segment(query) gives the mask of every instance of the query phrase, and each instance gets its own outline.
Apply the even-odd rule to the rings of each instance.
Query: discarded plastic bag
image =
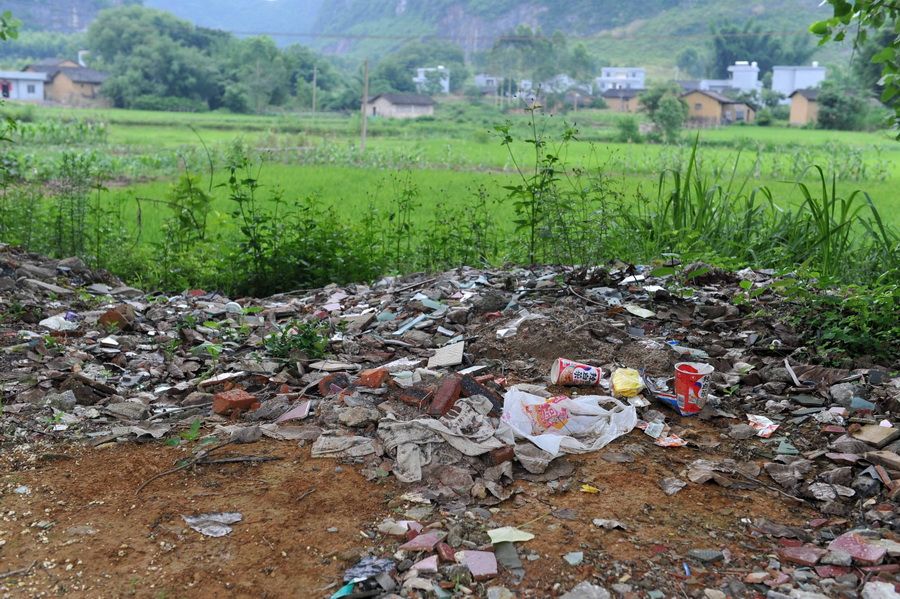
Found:
[[[617,438],[631,431],[636,425],[637,417],[635,408],[608,396],[586,396],[570,398],[564,396],[544,398],[522,392],[512,388],[504,395],[504,406],[501,420],[518,436],[527,439],[556,458],[563,453],[584,453],[598,450]]]
[[[626,368],[620,368],[613,371],[611,378],[612,388],[614,396],[627,398],[634,397],[640,393],[644,388],[644,384],[638,371],[634,369]]]

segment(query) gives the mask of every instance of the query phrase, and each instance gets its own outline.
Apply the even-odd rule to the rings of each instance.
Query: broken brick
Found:
[[[502,413],[503,401],[499,394],[495,391],[478,382],[469,375],[464,375],[461,380],[461,396],[466,398],[476,395],[486,396],[493,406],[493,412]]]
[[[494,553],[487,551],[466,550],[457,553],[456,556],[457,561],[461,561],[469,570],[475,580],[486,580],[497,576],[497,561]]]
[[[821,548],[811,545],[796,547],[783,547],[778,550],[779,556],[785,561],[807,566],[814,566],[827,551]]]
[[[429,551],[433,549],[435,545],[439,542],[439,537],[435,534],[429,533],[427,534],[420,534],[399,547],[400,550],[415,551]]]
[[[349,377],[346,373],[340,372],[326,375],[324,378],[319,381],[318,386],[319,393],[324,397],[327,397],[339,393],[351,385]]]
[[[375,368],[362,371],[356,383],[359,386],[375,389],[377,389],[381,387],[387,378],[389,374],[387,370],[383,368]]]
[[[834,578],[838,576],[843,576],[850,573],[851,569],[847,567],[830,565],[823,566],[816,566],[815,571],[818,576],[822,578]]]
[[[515,446],[506,446],[489,451],[489,458],[492,465],[498,465],[511,460],[514,458],[514,454]]]
[[[242,389],[238,388],[218,393],[213,397],[213,410],[216,414],[225,415],[233,414],[247,411],[258,403],[256,397]]]
[[[429,399],[433,394],[433,390],[429,389],[414,387],[404,389],[400,392],[399,399],[402,402],[420,409],[424,408]]]
[[[133,308],[127,304],[121,304],[107,311],[98,318],[98,323],[107,328],[116,328],[122,331],[131,328],[135,320],[135,313]]]
[[[446,562],[451,562],[455,561],[455,550],[448,544],[444,542],[439,542],[435,548],[439,557],[441,561]]]
[[[428,410],[428,414],[434,416],[443,416],[453,407],[460,396],[461,388],[461,382],[459,377],[453,376],[445,377],[435,394],[430,406]]]

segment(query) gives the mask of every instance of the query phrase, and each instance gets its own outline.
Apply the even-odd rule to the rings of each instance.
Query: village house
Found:
[[[0,71],[0,95],[4,99],[34,102],[43,102],[45,90],[45,75],[41,73],[29,73],[17,71]]]
[[[790,125],[801,126],[817,122],[819,107],[817,99],[818,95],[818,89],[804,89],[795,91],[790,96],[790,114],[789,121]]]
[[[716,126],[742,122],[749,124],[755,121],[755,110],[746,103],[734,100],[716,92],[703,90],[694,90],[684,94],[680,97],[688,105],[688,121],[697,126]]]
[[[721,93],[733,90],[747,92],[760,92],[763,84],[759,81],[759,70],[757,62],[737,61],[727,68],[730,74],[730,79],[710,79],[677,81],[686,92],[697,91],[709,91]]]
[[[826,79],[826,68],[819,66],[818,62],[813,62],[811,66],[774,66],[771,89],[785,97],[779,103],[788,104],[793,93],[799,90],[805,90],[817,87]]]
[[[24,69],[25,73],[42,74],[45,81],[42,99],[47,102],[71,106],[108,106],[108,101],[100,95],[100,88],[108,75],[81,65],[71,60],[50,59],[31,64]]]
[[[609,89],[603,92],[601,96],[607,104],[609,108],[617,112],[634,113],[638,112],[640,107],[639,100],[639,95],[643,91],[639,89],[620,88],[616,89]]]
[[[601,92],[617,89],[630,89],[643,90],[645,87],[645,80],[646,74],[645,69],[633,67],[604,67],[601,72],[601,76],[595,79],[596,85]]]
[[[480,73],[473,76],[473,82],[475,87],[483,94],[489,94],[493,95],[497,93],[502,81],[502,77],[497,76],[486,73]]]
[[[412,78],[418,93],[438,93],[449,94],[450,90],[450,71],[441,64],[436,67],[429,67],[417,68],[415,77]]]
[[[415,118],[434,115],[434,102],[431,97],[425,95],[413,94],[385,93],[370,98],[366,104],[366,111],[369,117],[403,118]]]

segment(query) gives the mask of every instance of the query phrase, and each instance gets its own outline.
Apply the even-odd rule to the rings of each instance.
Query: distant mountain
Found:
[[[128,3],[137,3],[167,11],[202,26],[245,34],[271,34],[281,45],[298,42],[326,52],[356,59],[367,57],[375,59],[413,39],[444,39],[461,45],[469,56],[492,45],[497,38],[522,24],[550,35],[557,30],[584,42],[592,54],[606,64],[638,64],[671,68],[679,52],[686,48],[704,49],[708,46],[711,26],[728,20],[742,24],[750,18],[766,30],[785,37],[804,36],[810,23],[828,14],[828,8],[818,0],[567,0],[322,0],[127,0],[0,0],[0,9],[11,9],[27,28],[60,31],[83,31],[101,8]],[[824,51],[834,56],[837,51],[831,46]]]
[[[311,32],[323,6],[328,0],[144,0],[143,5],[171,12],[179,17],[204,27],[251,34],[270,34],[281,44],[302,43],[310,46],[311,38],[294,35],[277,35],[278,33],[299,34]]]
[[[523,24],[551,35],[555,31],[582,38],[594,54],[610,62],[635,61],[671,65],[679,51],[687,47],[701,48],[707,43],[711,25],[729,21],[741,23],[753,18],[766,30],[778,31],[780,35],[804,35],[812,22],[828,14],[828,7],[822,7],[820,0],[782,0],[778,2],[755,0],[567,0],[563,2],[556,0],[328,0],[328,9],[320,12],[314,28],[322,36],[313,42],[314,46],[336,53],[354,56],[375,55],[404,43],[404,38],[418,36],[448,39],[462,46],[469,53],[489,47],[498,37]]]

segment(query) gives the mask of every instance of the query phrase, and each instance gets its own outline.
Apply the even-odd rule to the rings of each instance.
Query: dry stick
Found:
[[[609,307],[605,303],[597,301],[582,295],[578,293],[570,286],[566,288],[570,293],[583,300],[593,304],[607,308]]]
[[[276,461],[282,459],[281,457],[273,456],[232,456],[228,457],[215,459],[202,459],[197,461],[196,464],[203,465],[230,463],[238,463],[251,462],[255,463],[272,461]]]
[[[776,487],[766,484],[759,480],[740,471],[736,471],[737,474],[739,474],[749,480],[778,493],[793,500],[804,503],[809,503],[805,499],[791,495],[781,490]]]
[[[185,469],[194,465],[201,460],[205,458],[211,453],[216,450],[232,443],[232,441],[230,440],[219,444],[207,450],[202,450],[193,458],[181,465],[169,470],[157,474],[142,483],[135,491],[136,496],[140,491],[152,482],[158,479]]]
[[[296,500],[298,502],[302,500],[306,497],[311,494],[317,490],[315,487],[313,487],[301,494]]]
[[[434,278],[427,279],[420,282],[404,286],[405,287],[398,288],[394,290],[394,293],[397,293],[413,289],[417,287],[423,286],[432,282],[436,281],[438,277],[432,277]]]
[[[0,573],[0,579],[4,579],[10,577],[21,575],[25,575],[29,573],[34,567],[37,563],[37,560],[35,560],[26,568]]]

